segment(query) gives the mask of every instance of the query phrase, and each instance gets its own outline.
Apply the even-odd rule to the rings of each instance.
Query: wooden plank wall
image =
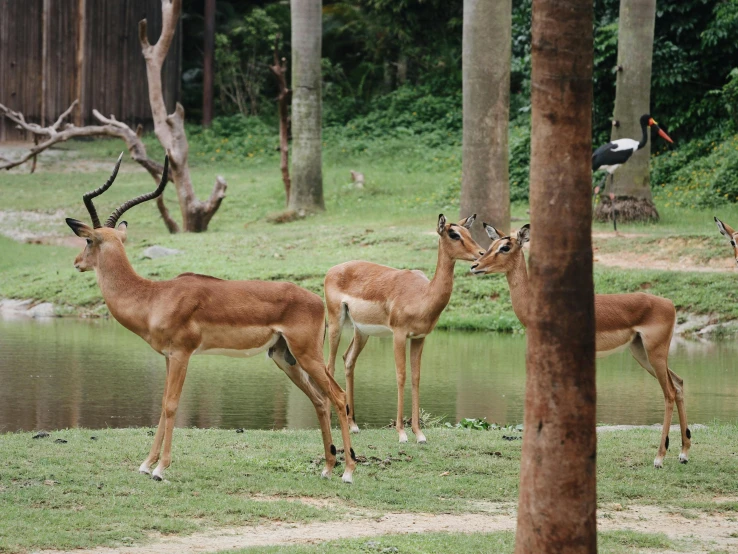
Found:
[[[149,39],[152,44],[158,39],[162,22],[160,0],[117,0],[113,1],[77,0],[0,0],[0,102],[25,115],[27,121],[50,125],[79,95],[81,104],[71,119],[77,125],[95,123],[92,113],[93,107],[105,115],[112,114],[132,126],[141,123],[150,128],[151,120],[145,66],[138,40],[138,21],[147,18]],[[181,51],[181,24],[169,52],[162,74],[167,109],[172,112],[180,93]],[[17,131],[11,123],[0,117],[0,141],[31,140],[25,133]]]

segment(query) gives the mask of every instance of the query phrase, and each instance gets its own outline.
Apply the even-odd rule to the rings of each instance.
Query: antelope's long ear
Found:
[[[460,225],[468,229],[470,229],[472,226],[476,218],[477,214],[473,214],[473,215],[463,219],[458,222],[458,225]]]
[[[80,237],[84,238],[88,238],[92,236],[93,229],[84,223],[78,220],[70,218],[66,218],[66,222],[75,234]]]
[[[735,232],[730,226],[725,224],[720,220],[716,216],[714,219],[721,234],[722,234],[732,241],[733,239],[733,235]]]
[[[530,241],[530,224],[526,224],[520,228],[517,233],[517,241],[520,246]]]
[[[116,229],[122,242],[125,243],[127,238],[127,228],[128,224],[126,221],[122,221],[117,225]]]
[[[483,222],[483,226],[486,232],[490,239],[494,240],[498,240],[502,238],[503,234],[501,233],[495,228],[491,225]]]
[[[442,236],[445,231],[445,228],[447,221],[444,215],[443,214],[439,214],[437,230],[438,234]]]

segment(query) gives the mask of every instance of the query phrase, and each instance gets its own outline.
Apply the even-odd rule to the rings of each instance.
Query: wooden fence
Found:
[[[22,112],[29,122],[50,124],[78,97],[81,103],[70,118],[75,125],[96,123],[92,113],[93,108],[107,116],[111,114],[130,125],[151,123],[145,65],[138,38],[138,21],[147,18],[149,39],[152,44],[158,39],[162,23],[160,0],[0,0],[0,101],[11,109]],[[162,77],[165,100],[168,110],[173,110],[180,91],[182,33],[180,24],[163,68]],[[16,129],[13,123],[0,116],[0,141],[28,140],[32,137]]]

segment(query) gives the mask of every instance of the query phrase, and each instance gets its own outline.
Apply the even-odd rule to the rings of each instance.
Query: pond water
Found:
[[[165,361],[136,336],[110,320],[53,319],[0,321],[0,432],[42,429],[154,426],[158,423],[165,372]],[[421,381],[421,407],[432,414],[458,421],[462,417],[478,417],[502,424],[522,423],[525,373],[525,337],[521,335],[435,331],[425,343]],[[269,429],[318,427],[312,404],[264,354],[244,360],[217,356],[192,357],[176,422],[178,426]],[[710,343],[677,341],[671,346],[670,367],[685,379],[686,405],[690,423],[738,420],[738,344],[732,341]],[[598,421],[613,424],[659,424],[663,417],[663,397],[657,382],[625,352],[597,361]],[[396,395],[392,340],[371,338],[358,361],[355,375],[357,423],[361,426],[384,426],[395,416]],[[408,374],[405,403],[407,416],[410,408],[410,379]],[[335,377],[344,386],[343,367],[340,358]],[[343,337],[340,353],[348,346],[349,335]]]

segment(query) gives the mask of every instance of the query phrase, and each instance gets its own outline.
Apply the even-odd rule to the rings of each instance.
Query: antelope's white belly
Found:
[[[348,318],[351,322],[362,334],[379,337],[392,335],[392,329],[387,325],[388,317],[382,304],[346,295],[340,301],[348,307]]]
[[[192,354],[196,355],[222,355],[231,357],[244,358],[251,357],[267,350],[275,344],[279,338],[279,335],[275,333],[271,336],[267,342],[260,346],[248,349],[211,348],[203,349],[200,347]]]
[[[358,323],[354,321],[353,324],[361,333],[365,335],[379,337],[383,337],[392,336],[392,329],[386,326],[382,325],[366,324]]]

